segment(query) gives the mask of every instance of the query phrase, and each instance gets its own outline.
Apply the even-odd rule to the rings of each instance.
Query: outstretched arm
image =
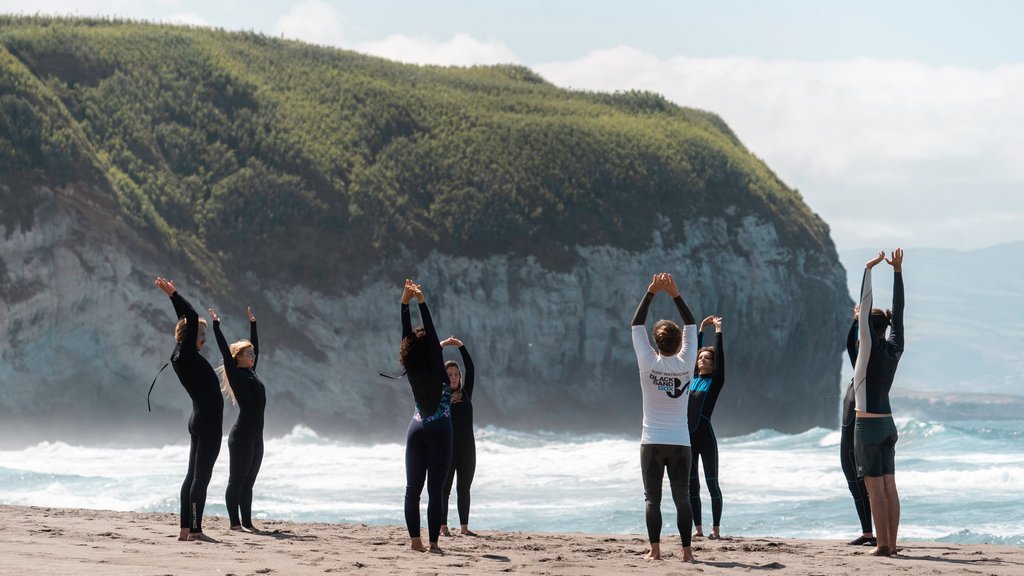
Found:
[[[673,300],[682,319],[684,326],[696,326],[696,320],[692,313],[682,298],[673,278],[670,274],[665,274],[665,290]]]
[[[632,326],[644,326],[645,324],[650,304],[657,292],[664,289],[664,274],[656,274],[652,277],[652,281],[649,286],[634,315],[632,322]]]
[[[463,394],[467,400],[471,401],[471,397],[473,392],[475,380],[475,369],[473,361],[465,345],[460,345],[459,350],[464,364],[463,387]]]
[[[904,312],[905,300],[904,287],[902,277],[902,272],[903,250],[898,247],[892,254],[891,259],[887,259],[888,263],[893,266],[894,273],[892,323],[892,327],[890,337],[890,341],[902,351],[904,347]]]
[[[715,351],[714,353],[715,363],[712,381],[713,386],[720,389],[724,386],[725,376],[725,369],[724,350],[722,326],[722,317],[714,317],[715,333]]]
[[[253,346],[254,358],[252,367],[255,371],[259,356],[259,345],[256,320],[250,306],[247,310],[250,322],[250,341]]]
[[[155,285],[165,292],[169,297],[174,307],[177,318],[186,318],[185,332],[183,336],[179,350],[183,354],[198,353],[196,343],[198,332],[199,318],[198,314],[192,306],[176,289],[173,282],[159,277],[155,280]]]
[[[231,354],[229,346],[220,328],[220,318],[212,307],[209,312],[213,321],[213,328],[218,346],[221,352],[223,358],[225,369],[233,368],[236,366],[234,359]]]

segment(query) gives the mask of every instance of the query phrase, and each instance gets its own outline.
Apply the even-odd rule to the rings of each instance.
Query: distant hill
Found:
[[[0,16],[0,421],[37,423],[45,415],[102,426],[125,417],[179,424],[188,405],[173,378],[156,389],[153,416],[139,414],[140,390],[170,352],[170,305],[150,284],[156,274],[172,277],[198,307],[219,306],[230,335],[240,336],[239,311],[252,303],[263,326],[261,368],[269,384],[268,426],[286,430],[294,422],[362,434],[400,430],[412,404],[405,383],[382,382],[377,372],[394,368],[398,335],[397,282],[410,275],[425,283],[441,331],[462,336],[478,357],[477,413],[484,423],[552,429],[633,430],[639,425],[638,391],[628,323],[651,272],[673,271],[696,314],[728,317],[729,390],[720,400],[715,424],[728,433],[767,427],[792,430],[833,423],[843,324],[849,303],[842,269],[825,223],[712,113],[679,107],[647,91],[605,94],[559,89],[523,66],[448,68],[412,65],[255,34],[106,20]],[[651,316],[676,317],[673,308],[659,299]]]
[[[947,249],[919,248],[906,250],[904,273],[906,300],[906,351],[901,361],[893,393],[912,396],[919,400],[929,393],[939,396],[952,393],[962,402],[976,395],[1024,395],[1024,306],[1021,301],[1024,294],[1024,241],[965,252]],[[863,264],[877,251],[864,249],[840,252],[840,257],[848,272],[848,285],[851,295],[859,293]],[[884,265],[874,277],[873,287],[877,307],[891,308],[891,269]]]

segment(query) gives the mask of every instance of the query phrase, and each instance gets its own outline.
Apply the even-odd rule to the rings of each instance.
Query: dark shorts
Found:
[[[895,474],[895,445],[898,439],[898,432],[893,418],[891,416],[876,418],[856,418],[854,434],[854,448],[858,477],[879,477],[885,475]]]

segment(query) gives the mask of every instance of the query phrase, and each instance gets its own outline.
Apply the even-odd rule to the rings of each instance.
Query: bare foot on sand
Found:
[[[411,549],[415,551],[422,552],[426,552],[427,548],[422,544],[422,540],[419,536],[411,539]]]
[[[474,536],[472,537],[478,536],[476,533],[471,531],[468,527],[468,525],[462,525],[460,529],[460,533],[463,535],[468,536]]]
[[[431,542],[430,544],[429,553],[435,554],[444,555],[444,553],[440,548],[437,543],[438,542]]]
[[[644,557],[645,560],[661,560],[660,549],[660,544],[651,543],[651,548]]]
[[[213,543],[218,543],[220,542],[208,536],[201,532],[195,533],[190,533],[188,539],[190,541],[195,541]]]
[[[873,549],[867,554],[874,556],[887,557],[891,555],[890,550],[886,547],[877,547]]]
[[[263,534],[263,530],[260,529],[252,525],[248,526],[243,525],[242,530],[249,533],[256,534]]]
[[[691,547],[682,547],[682,561],[687,562],[695,562],[694,556],[693,556]]]
[[[440,529],[440,534],[444,536],[452,536],[452,535],[447,525],[442,525]]]
[[[178,540],[181,541],[186,541],[188,540],[189,532],[190,534],[189,528],[181,528],[180,530],[180,534]]]

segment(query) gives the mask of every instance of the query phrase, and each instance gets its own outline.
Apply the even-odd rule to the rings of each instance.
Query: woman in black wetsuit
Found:
[[[181,384],[192,400],[193,408],[189,421],[190,447],[188,470],[180,491],[180,541],[191,540],[214,541],[202,532],[202,521],[208,487],[221,446],[223,410],[223,400],[215,370],[200,353],[205,343],[205,319],[201,319],[188,301],[176,291],[174,283],[158,276],[155,283],[171,300],[178,320],[175,331],[176,345],[171,357],[171,362]]]
[[[263,432],[266,401],[266,390],[255,371],[258,362],[259,348],[256,320],[249,307],[250,339],[237,341],[229,346],[221,330],[219,318],[214,310],[210,309],[215,336],[223,358],[223,365],[217,369],[221,376],[221,385],[224,395],[240,408],[238,417],[229,435],[228,444],[230,459],[229,478],[225,496],[231,530],[258,532],[252,523],[253,487],[260,469],[264,452]]]
[[[722,317],[710,316],[702,321],[698,331],[698,352],[694,378],[690,386],[688,410],[688,417],[691,447],[691,463],[689,485],[689,495],[695,528],[694,537],[703,536],[701,515],[699,471],[697,465],[698,459],[702,460],[706,484],[711,497],[713,521],[712,530],[708,537],[712,539],[719,539],[723,501],[718,479],[718,450],[717,439],[710,419],[725,381]],[[715,325],[715,343],[713,347],[703,347],[703,330],[710,325]]]
[[[471,401],[474,388],[475,372],[473,361],[467,349],[461,341],[452,336],[440,343],[442,347],[449,346],[457,346],[465,367],[465,374],[456,361],[447,361],[445,366],[451,385],[451,414],[453,434],[452,451],[452,459],[444,489],[443,510],[444,523],[441,527],[441,535],[452,536],[447,525],[450,494],[457,473],[459,482],[456,487],[458,512],[460,521],[460,534],[473,536],[477,535],[469,530],[470,490],[476,467],[476,454],[473,424],[473,409]]]
[[[402,339],[398,358],[405,369],[415,400],[415,411],[408,428],[405,458],[407,482],[405,496],[404,511],[412,549],[419,551],[427,551],[421,540],[419,502],[425,481],[428,493],[428,531],[430,552],[441,553],[438,540],[443,519],[443,487],[448,474],[452,451],[451,388],[448,374],[445,369],[442,349],[421,289],[416,283],[406,279],[401,301]],[[417,298],[423,326],[412,329],[409,303],[412,298]]]
[[[900,503],[895,481],[895,445],[898,439],[898,432],[892,415],[889,394],[905,346],[903,320],[905,299],[902,272],[903,251],[898,247],[887,259],[884,252],[866,263],[862,283],[858,317],[858,352],[855,364],[853,389],[855,406],[854,445],[858,475],[863,477],[869,496],[877,543],[871,554],[877,556],[888,556],[897,554],[896,544],[900,514]],[[890,313],[873,307],[872,268],[884,260],[893,267],[893,307]]]
[[[863,478],[857,475],[854,442],[855,401],[852,378],[843,399],[840,452],[841,452],[841,466],[856,507],[862,530],[862,535],[847,544],[858,546],[862,545],[877,546],[877,541],[873,534],[870,503]],[[854,310],[854,315],[847,339],[847,351],[852,367],[855,367],[858,350],[858,323],[859,305]]]

